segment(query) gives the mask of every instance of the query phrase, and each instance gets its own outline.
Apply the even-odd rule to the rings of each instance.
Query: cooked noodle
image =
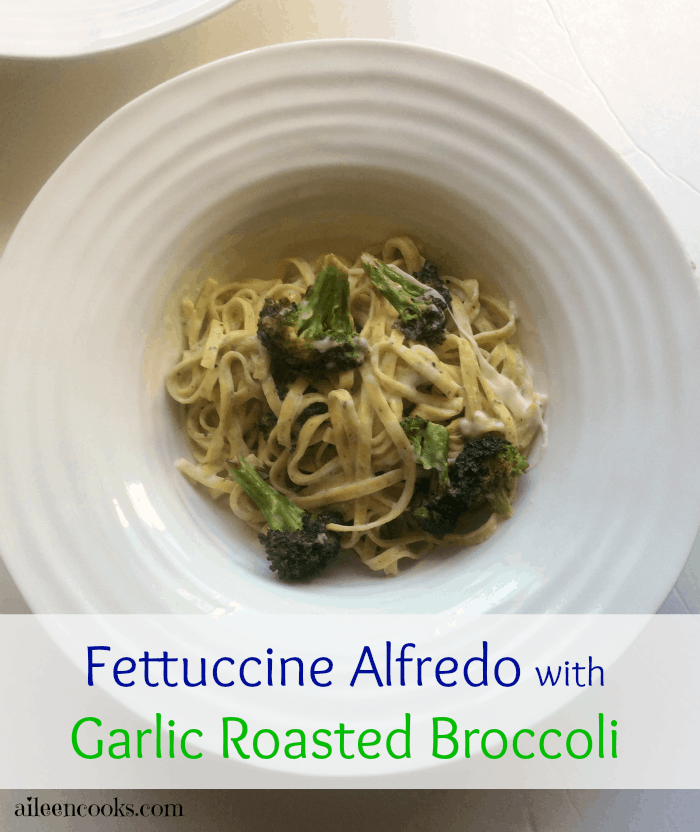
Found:
[[[329,260],[349,277],[351,313],[370,349],[363,365],[311,384],[303,377],[295,380],[282,401],[270,373],[270,358],[257,336],[258,316],[266,298],[300,301],[328,256],[313,263],[291,257],[285,276],[272,280],[250,279],[223,284],[207,279],[195,302],[183,301],[185,351],[166,381],[169,394],[185,408],[185,429],[192,443],[195,461],[178,460],[179,471],[208,488],[213,498],[227,494],[232,512],[258,531],[266,529],[265,516],[227,473],[227,461],[243,457],[266,474],[271,485],[305,510],[314,511],[328,506],[341,513],[346,522],[327,526],[342,535],[343,548],[354,549],[367,567],[396,575],[401,558],[414,559],[442,544],[478,544],[493,533],[501,517],[494,513],[474,531],[436,539],[405,519],[418,471],[413,449],[400,423],[406,413],[446,425],[449,431],[451,460],[461,451],[464,437],[496,432],[526,453],[541,426],[545,397],[535,392],[528,365],[514,342],[517,328],[512,308],[495,297],[482,294],[475,277],[443,277],[453,295],[444,343],[431,347],[407,340],[394,325],[398,313],[370,281],[361,264],[332,256]],[[410,274],[420,270],[425,260],[410,237],[394,237],[373,253]],[[312,414],[300,423],[301,413]]]

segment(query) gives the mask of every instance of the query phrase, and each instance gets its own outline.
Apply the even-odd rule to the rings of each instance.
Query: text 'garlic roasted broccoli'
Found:
[[[391,304],[398,313],[398,319],[396,326],[408,339],[422,341],[428,344],[441,344],[445,339],[446,314],[451,298],[450,292],[438,276],[435,268],[428,275],[432,283],[439,282],[446,295],[432,284],[424,283],[395,267],[386,264],[367,254],[362,254],[362,266],[373,284]]]
[[[326,524],[341,519],[334,516],[323,516],[307,513],[263,480],[250,463],[241,458],[237,467],[229,466],[230,474],[264,514],[269,527],[268,534],[259,534],[259,539],[264,545],[271,568],[283,580],[293,582],[308,581],[318,576],[337,556],[340,549],[340,537],[326,529]]]
[[[320,270],[313,284],[299,303],[293,303],[284,298],[279,300],[267,299],[260,313],[258,324],[258,337],[271,356],[271,373],[279,391],[286,389],[299,375],[312,379],[327,378],[330,374],[354,368],[362,364],[366,356],[366,345],[356,332],[350,309],[349,283],[346,275],[332,265],[326,265]]]

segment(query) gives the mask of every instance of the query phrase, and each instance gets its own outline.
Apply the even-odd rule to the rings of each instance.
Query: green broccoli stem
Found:
[[[251,465],[241,457],[238,468],[230,467],[229,471],[231,475],[262,512],[266,519],[271,530],[282,531],[297,531],[303,527],[304,510],[300,508],[265,482]]]
[[[424,295],[426,290],[413,284],[389,266],[378,261],[371,262],[364,258],[362,264],[371,281],[398,312],[402,318],[411,317],[416,317],[417,313],[414,307],[414,300]]]
[[[313,341],[329,338],[334,341],[345,342],[355,335],[354,322],[350,313],[350,303],[349,283],[347,276],[334,266],[328,265],[320,270],[315,280],[298,307],[298,335],[306,340]]]

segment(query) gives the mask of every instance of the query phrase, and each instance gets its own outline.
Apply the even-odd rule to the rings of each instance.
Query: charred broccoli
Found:
[[[433,289],[438,292],[449,306],[452,301],[452,296],[450,291],[446,284],[439,275],[437,266],[427,259],[419,272],[414,272],[413,275],[419,282]]]
[[[409,510],[422,529],[436,537],[441,537],[454,531],[461,515],[468,511],[486,506],[503,515],[510,515],[512,510],[509,497],[516,479],[529,467],[527,461],[511,443],[496,434],[487,434],[483,436],[466,440],[462,451],[450,467],[447,482],[442,477],[432,482],[418,482]]]
[[[241,458],[237,467],[230,467],[230,474],[264,514],[269,526],[269,533],[259,535],[260,541],[264,544],[271,570],[277,573],[280,579],[291,582],[307,581],[319,575],[338,554],[340,547],[340,537],[326,529],[326,524],[341,518],[329,516],[324,517],[306,512],[277,491],[264,481],[250,463]]]
[[[293,303],[285,298],[277,300],[267,299],[260,313],[258,324],[258,337],[271,356],[271,373],[280,394],[300,375],[310,379],[325,378],[331,373],[354,368],[363,363],[367,348],[356,332],[349,305],[349,283],[346,275],[332,265],[325,265],[300,303]]]
[[[412,277],[394,266],[389,266],[365,253],[362,257],[363,268],[372,282],[396,310],[399,314],[396,327],[402,331],[406,337],[412,340],[424,341],[429,344],[440,344],[445,340],[446,312],[449,303],[440,290],[419,282],[417,278]],[[450,298],[449,291],[437,277]]]

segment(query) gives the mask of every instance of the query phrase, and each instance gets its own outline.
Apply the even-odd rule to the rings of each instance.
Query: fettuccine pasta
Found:
[[[266,529],[265,517],[228,472],[227,462],[242,457],[262,472],[270,485],[310,513],[328,507],[344,519],[327,527],[341,535],[342,548],[354,550],[368,568],[396,575],[401,559],[415,559],[444,543],[476,544],[492,534],[501,518],[494,512],[477,529],[436,539],[405,518],[419,472],[414,451],[400,423],[407,413],[448,427],[450,460],[459,454],[465,437],[495,432],[526,453],[541,427],[545,397],[535,392],[529,368],[517,344],[517,324],[512,308],[496,297],[483,294],[475,276],[441,276],[453,294],[444,343],[430,346],[408,340],[394,325],[398,314],[370,280],[361,262],[328,255],[314,263],[292,257],[283,276],[269,280],[253,279],[222,283],[208,278],[195,300],[183,301],[185,350],[166,380],[169,394],[183,406],[185,428],[192,445],[194,461],[180,459],[176,466],[192,480],[207,488],[213,498],[226,497],[233,513],[258,531]],[[368,353],[360,367],[331,375],[328,380],[311,382],[300,376],[281,392],[270,374],[270,357],[257,335],[258,317],[266,299],[301,301],[323,263],[330,262],[349,277],[351,314]],[[425,259],[409,237],[394,237],[370,253],[410,274],[420,271]]]

